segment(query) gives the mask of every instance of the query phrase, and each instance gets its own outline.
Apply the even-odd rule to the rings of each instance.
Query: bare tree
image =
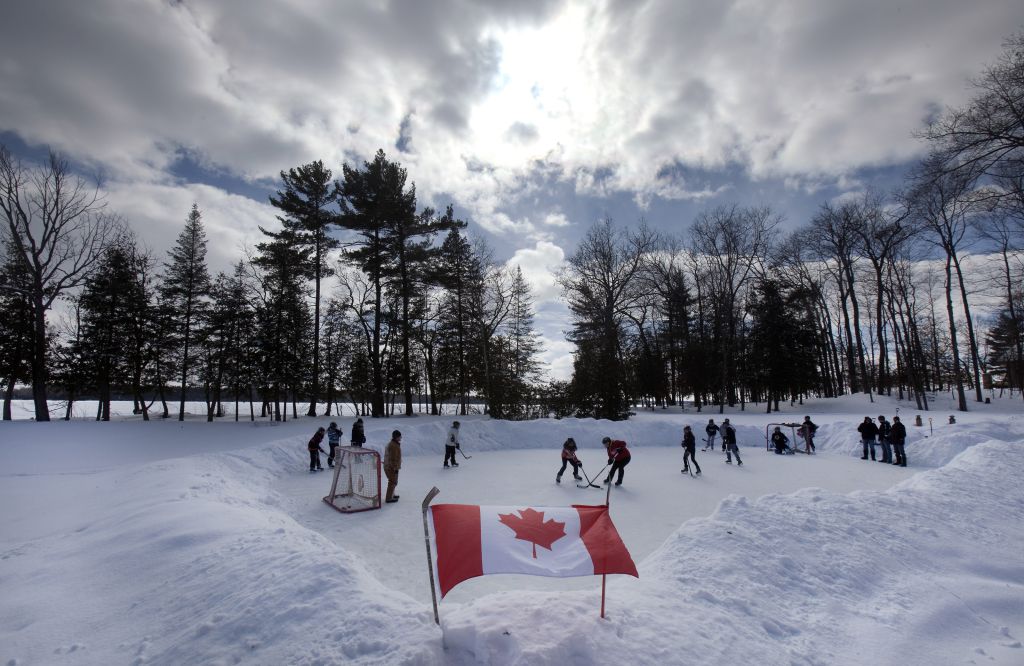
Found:
[[[729,207],[720,207],[699,214],[691,230],[692,243],[697,254],[708,268],[714,293],[725,314],[725,331],[721,338],[722,351],[720,413],[723,412],[728,393],[728,369],[733,366],[733,355],[737,331],[735,314],[741,292],[763,267],[780,218],[768,208],[741,208],[734,205]]]
[[[33,332],[31,370],[36,421],[50,421],[47,399],[48,355],[46,316],[56,299],[80,286],[102,257],[104,248],[124,225],[118,217],[106,211],[98,186],[89,186],[84,179],[73,174],[66,160],[52,151],[44,164],[32,167],[13,157],[5,146],[0,146],[0,212],[8,229],[11,245],[20,257],[29,276],[28,295],[31,303]]]

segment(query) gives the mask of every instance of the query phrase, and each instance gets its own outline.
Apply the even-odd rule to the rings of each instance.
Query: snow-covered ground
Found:
[[[367,420],[368,445],[381,449],[394,427],[404,431],[399,503],[361,514],[340,515],[321,502],[331,478],[306,472],[305,443],[316,426],[332,420],[303,418],[283,424],[188,421],[0,422],[0,664],[505,664],[670,664],[851,664],[1024,663],[1024,460],[1024,404],[1008,400],[980,406],[948,426],[948,403],[931,412],[934,430],[911,427],[915,412],[904,403],[899,413],[910,428],[907,469],[862,460],[854,427],[865,416],[894,415],[896,402],[855,396],[794,407],[769,416],[756,407],[726,414],[738,427],[744,466],[724,465],[721,453],[697,453],[703,477],[680,475],[682,424],[700,426],[717,413],[642,412],[625,424],[571,419],[507,423],[476,417],[462,418],[465,458],[458,470],[441,469],[441,442],[452,417]],[[611,515],[639,567],[640,578],[609,577],[606,620],[599,619],[600,580],[489,576],[464,582],[440,602],[441,628],[433,622],[419,502],[431,486],[441,488],[436,502],[537,505],[602,504],[605,492],[554,481],[561,441],[573,435],[591,476],[604,466],[599,440],[606,434],[629,441],[634,454],[622,487],[611,492]],[[764,426],[771,422],[799,420],[806,413],[820,425],[817,456],[776,456],[764,450]],[[352,418],[339,420],[347,436]]]

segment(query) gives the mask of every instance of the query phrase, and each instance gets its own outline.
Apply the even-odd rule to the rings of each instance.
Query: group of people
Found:
[[[622,485],[624,474],[624,469],[632,459],[627,444],[621,440],[613,440],[609,437],[604,437],[601,442],[605,448],[608,459],[606,468],[611,468],[602,483],[606,484],[611,483],[613,476],[617,473],[616,486]],[[582,467],[582,462],[577,455],[577,445],[574,439],[570,437],[563,444],[561,455],[561,466],[556,475],[556,483],[561,483],[561,479],[567,466],[571,464],[573,471],[573,478],[578,481],[583,479],[578,475]]]
[[[876,460],[876,445],[881,448],[880,462],[906,467],[907,461],[905,450],[905,442],[907,434],[906,428],[898,416],[893,416],[891,424],[884,416],[880,414],[877,425],[867,416],[857,429],[861,436],[863,451],[861,459],[866,461],[869,457],[872,461]]]
[[[797,428],[797,436],[804,440],[804,453],[811,454],[815,452],[815,448],[813,439],[817,429],[817,425],[812,422],[809,416],[805,416],[804,420]],[[776,454],[782,455],[795,453],[795,450],[789,446],[789,439],[782,431],[781,426],[776,426],[770,438],[771,443]]]
[[[721,450],[726,453],[726,463],[731,464],[733,455],[735,455],[738,465],[742,466],[736,439],[736,432],[729,419],[725,418],[719,427],[712,417],[705,428],[706,438],[702,451],[714,451],[716,447],[716,439],[721,435]],[[689,426],[684,426],[684,434],[683,447],[686,448],[686,431],[691,430]],[[686,462],[686,457],[684,453],[684,466]],[[685,466],[683,472],[689,471]]]
[[[310,454],[310,473],[323,470],[319,454],[324,453],[328,454],[327,463],[329,468],[333,468],[337,456],[337,452],[343,432],[338,426],[336,422],[331,422],[327,428],[319,427],[308,443],[308,450]],[[362,418],[358,418],[353,425],[350,442],[350,446],[361,447],[366,441]],[[323,450],[321,444],[326,434],[328,440],[329,452]]]

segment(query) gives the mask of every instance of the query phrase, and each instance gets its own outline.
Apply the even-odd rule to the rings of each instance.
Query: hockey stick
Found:
[[[583,468],[582,464],[580,464],[579,469],[583,474],[587,481],[587,485],[581,485],[577,483],[577,487],[580,488],[594,487],[600,490],[600,486],[594,484]]]
[[[460,447],[456,447],[458,451],[462,454],[465,459],[469,459],[473,456],[467,455],[465,454]]]

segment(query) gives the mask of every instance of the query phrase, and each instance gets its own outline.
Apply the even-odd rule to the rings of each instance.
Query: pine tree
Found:
[[[329,235],[330,229],[340,221],[339,213],[334,209],[340,195],[337,185],[332,185],[332,173],[320,160],[279,173],[285,189],[270,197],[271,204],[282,211],[283,215],[278,217],[289,236],[296,245],[310,250],[311,265],[309,269],[314,282],[313,359],[308,416],[316,416],[316,406],[320,390],[320,356],[321,284],[323,279],[333,274],[326,261],[329,251],[339,246],[339,241]],[[262,230],[269,236],[276,237],[273,233]]]
[[[186,396],[194,357],[194,339],[205,313],[210,286],[210,280],[206,262],[207,241],[198,205],[194,203],[183,229],[169,255],[170,262],[166,263],[162,289],[166,306],[172,315],[176,324],[172,332],[172,338],[176,344],[178,366],[181,385],[178,420],[184,421]]]

